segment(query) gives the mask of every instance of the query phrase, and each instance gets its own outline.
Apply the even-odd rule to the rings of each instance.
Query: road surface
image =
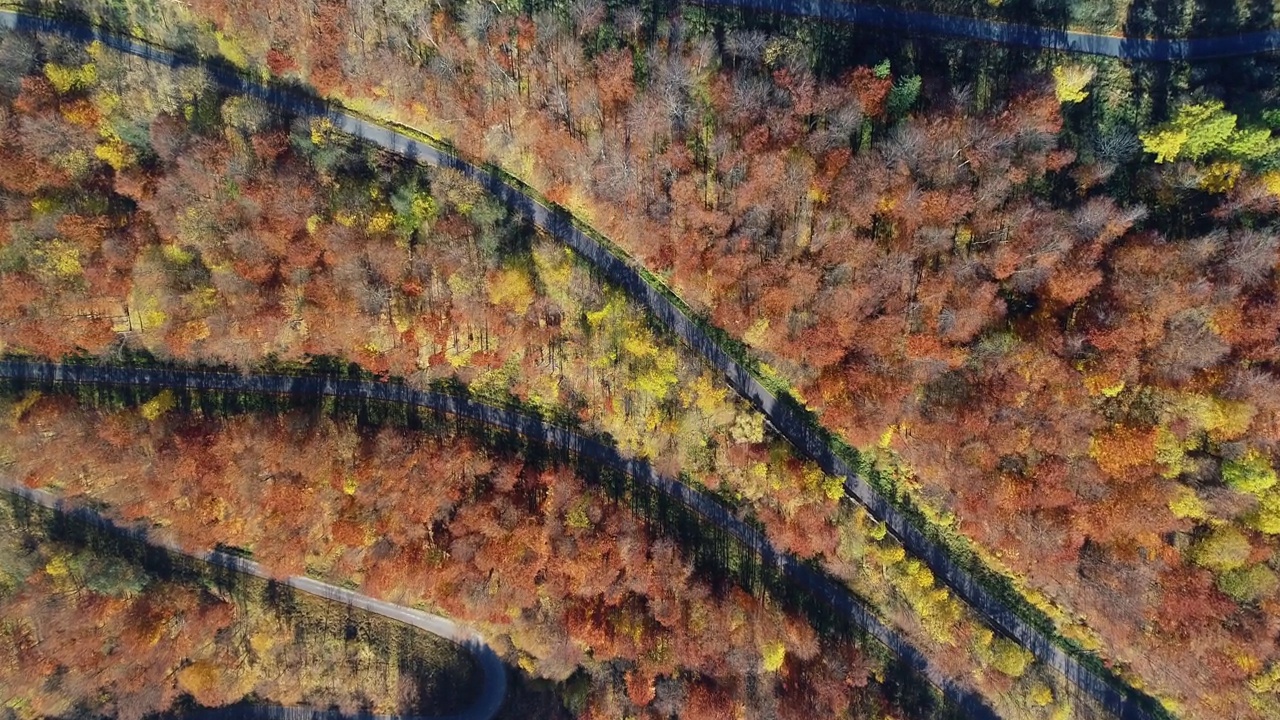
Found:
[[[777,431],[827,473],[842,478],[847,496],[866,507],[909,551],[927,563],[938,580],[946,584],[999,631],[1019,643],[1043,663],[1061,672],[1068,680],[1121,720],[1151,720],[1150,704],[1154,702],[1091,669],[1006,604],[840,458],[809,418],[774,394],[669,297],[645,280],[638,265],[614,253],[577,225],[566,211],[543,203],[509,176],[480,166],[409,134],[358,116],[310,96],[253,81],[227,69],[128,37],[80,24],[0,10],[0,26],[30,32],[54,33],[87,42],[96,40],[120,51],[173,67],[202,65],[214,80],[230,92],[257,97],[273,107],[296,114],[327,118],[338,130],[427,165],[450,168],[471,179],[594,265],[604,278],[626,290],[674,334],[720,371],[736,392],[760,410]]]
[[[497,653],[487,645],[479,634],[444,617],[385,602],[342,588],[301,576],[279,577],[257,563],[241,557],[217,551],[191,552],[171,544],[161,543],[136,531],[118,526],[111,520],[89,508],[75,507],[44,491],[0,482],[0,489],[47,508],[79,518],[104,529],[129,535],[171,552],[200,560],[210,564],[264,579],[282,582],[301,592],[353,607],[404,623],[464,647],[476,657],[481,673],[481,686],[476,699],[465,712],[448,716],[412,716],[360,715],[360,719],[391,720],[396,717],[419,720],[490,720],[496,716],[504,701],[507,689],[506,668]],[[303,707],[238,704],[224,708],[210,708],[184,715],[184,718],[252,717],[285,720],[306,720],[335,717],[326,710]]]

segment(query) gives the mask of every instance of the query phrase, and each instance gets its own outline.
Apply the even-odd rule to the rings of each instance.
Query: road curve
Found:
[[[906,639],[885,624],[847,588],[788,554],[777,551],[765,537],[708,496],[659,473],[644,460],[624,457],[616,448],[539,418],[512,409],[488,405],[465,397],[412,388],[401,384],[351,380],[320,376],[249,375],[189,370],[61,364],[18,360],[0,360],[0,377],[40,387],[68,384],[127,385],[146,387],[310,397],[326,396],[404,404],[488,425],[595,462],[625,474],[673,498],[728,533],[790,579],[846,616],[899,657],[905,665],[924,676],[971,719],[997,720],[997,716],[978,695],[948,679]],[[458,642],[480,642],[477,636],[442,619],[390,604],[304,578],[294,577],[287,581],[293,587],[399,619],[394,613],[402,612],[415,619],[411,624],[452,639],[457,632]],[[219,553],[207,553],[196,557],[264,577],[270,575],[251,561]],[[36,499],[43,504],[58,501]]]
[[[1073,656],[1005,603],[857,473],[836,452],[807,416],[795,407],[782,401],[659,288],[646,282],[638,265],[616,254],[577,225],[566,211],[545,204],[508,176],[481,167],[425,141],[337,108],[310,96],[246,79],[228,68],[209,64],[133,38],[74,23],[0,10],[0,28],[58,34],[87,42],[96,40],[119,51],[173,67],[201,66],[228,91],[255,97],[280,110],[328,119],[336,129],[398,154],[432,166],[450,168],[471,179],[594,265],[604,278],[624,289],[723,375],[734,390],[760,410],[779,433],[828,473],[843,478],[846,495],[865,506],[909,551],[927,563],[937,579],[946,584],[998,630],[1018,642],[1043,663],[1061,672],[1068,680],[1122,720],[1152,720],[1153,716],[1143,705],[1150,702],[1126,688],[1121,689]]]
[[[1160,62],[1201,60],[1257,54],[1280,49],[1280,30],[1259,30],[1224,36],[1186,39],[1176,38],[1133,38],[906,10],[834,0],[697,0],[706,4],[806,17],[829,21],[863,25],[911,33],[950,36],[1002,44],[1118,58],[1127,60]]]
[[[0,489],[57,512],[72,516],[110,531],[123,533],[165,550],[237,572],[283,583],[301,592],[350,606],[400,622],[462,646],[476,658],[481,671],[482,683],[478,697],[465,712],[447,716],[426,716],[358,715],[364,720],[492,720],[501,708],[507,694],[507,676],[503,661],[478,633],[447,618],[378,600],[349,590],[301,576],[290,576],[282,580],[256,562],[234,555],[217,551],[190,552],[170,543],[162,543],[135,530],[118,526],[110,519],[89,508],[74,506],[47,492],[0,481]],[[182,716],[188,718],[250,717],[277,720],[332,720],[336,716],[327,710],[295,706],[257,705],[238,704],[220,708],[209,708]]]

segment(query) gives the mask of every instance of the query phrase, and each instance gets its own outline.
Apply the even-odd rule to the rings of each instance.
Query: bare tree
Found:
[[[569,9],[569,14],[579,38],[595,33],[604,21],[606,9],[600,0],[574,0]]]
[[[1277,252],[1280,247],[1280,239],[1273,230],[1266,232],[1250,229],[1234,232],[1228,244],[1226,264],[1232,278],[1247,288],[1252,288],[1268,278],[1280,262],[1280,256]]]
[[[492,3],[481,0],[477,0],[467,4],[463,11],[460,26],[463,35],[469,39],[482,42],[486,39],[489,31],[495,21],[495,8]]]
[[[33,42],[21,34],[10,32],[0,38],[0,98],[11,99],[18,94],[22,77],[27,74],[36,62],[36,49]]]
[[[1165,337],[1152,353],[1151,358],[1153,369],[1167,380],[1180,384],[1190,379],[1195,372],[1213,366],[1230,351],[1230,347],[1209,328],[1207,312],[1200,307],[1177,313],[1168,324]]]
[[[761,61],[767,42],[767,37],[759,31],[733,30],[726,33],[724,41],[724,49],[727,54],[734,59],[735,68],[740,60],[757,65]]]
[[[1127,129],[1119,129],[1103,134],[1098,140],[1096,146],[1096,153],[1098,157],[1106,161],[1117,164],[1122,164],[1141,150],[1141,143],[1136,134]]]

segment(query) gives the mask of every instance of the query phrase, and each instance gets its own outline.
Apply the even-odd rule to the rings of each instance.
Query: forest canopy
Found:
[[[934,530],[1006,576],[1067,640],[1121,668],[1177,715],[1265,717],[1277,710],[1280,408],[1277,214],[1280,210],[1280,149],[1272,57],[1167,68],[965,46],[954,63],[911,43],[888,59],[854,30],[731,10],[590,2],[517,8],[475,1],[421,6],[328,2],[263,11],[241,0],[195,0],[189,5],[77,2],[87,15],[222,58],[250,73],[303,85],[365,114],[443,137],[466,156],[498,165],[608,237],[707,321],[737,340],[829,430],[873,461],[881,479],[919,508]],[[6,65],[0,175],[7,211],[0,233],[0,342],[44,356],[142,347],[165,358],[251,364],[264,356],[340,355],[375,371],[429,380],[455,376],[477,391],[545,408],[612,436],[629,451],[729,498],[801,554],[866,567],[865,528],[824,489],[832,486],[767,433],[760,417],[623,296],[473,186],[444,171],[428,173],[356,146],[321,121],[280,119],[251,99],[222,97],[197,67],[163,73],[67,42],[40,44],[10,33],[0,47]],[[1159,34],[1146,3],[1134,3],[1125,32]],[[927,603],[904,601],[927,637]],[[989,664],[1019,670],[1016,651]]]

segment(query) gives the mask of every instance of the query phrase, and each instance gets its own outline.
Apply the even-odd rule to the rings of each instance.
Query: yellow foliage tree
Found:
[[[80,277],[84,272],[80,261],[78,248],[71,244],[60,240],[53,240],[43,244],[35,254],[41,276],[63,281],[70,280]]]
[[[766,644],[762,652],[762,665],[765,672],[777,672],[782,666],[786,656],[785,646],[780,642],[774,641]]]
[[[590,528],[592,523],[587,513],[587,508],[585,503],[580,502],[576,504],[567,511],[565,519],[565,524],[572,529],[583,530]]]
[[[1242,568],[1226,572],[1218,577],[1218,587],[1225,593],[1241,603],[1254,603],[1274,594],[1280,584],[1275,572],[1264,565],[1256,565],[1246,568]]]
[[[1225,111],[1222,101],[1210,101],[1205,103],[1188,105],[1180,108],[1175,117],[1174,123],[1188,132],[1188,138],[1182,149],[1182,153],[1190,160],[1197,160],[1223,147],[1236,129],[1237,115]]]
[[[845,495],[845,489],[843,480],[840,477],[832,475],[824,475],[822,483],[822,488],[824,493],[829,500],[836,502],[842,499]]]
[[[367,223],[365,228],[372,233],[383,233],[388,231],[392,228],[395,221],[395,215],[389,210],[384,209],[373,213]]]
[[[1276,144],[1271,135],[1271,130],[1267,128],[1242,128],[1235,131],[1227,140],[1227,151],[1231,156],[1245,160],[1255,160],[1271,153],[1276,149]]]
[[[1195,563],[1218,573],[1226,572],[1242,567],[1252,550],[1247,538],[1232,526],[1222,525],[1196,543],[1191,550],[1191,558]]]
[[[1042,682],[1036,682],[1033,686],[1030,692],[1030,698],[1033,704],[1039,707],[1045,707],[1049,705],[1053,702],[1054,698],[1053,692],[1047,685]]]
[[[94,150],[95,157],[105,162],[115,170],[119,171],[133,164],[135,158],[132,148],[117,138],[107,140],[97,145]]]
[[[147,420],[154,421],[176,406],[175,396],[171,390],[165,389],[142,405],[140,406],[139,411]]]
[[[1259,506],[1247,519],[1248,525],[1254,529],[1267,534],[1280,534],[1280,491],[1272,489],[1259,497]]]
[[[1272,171],[1262,175],[1262,183],[1267,192],[1275,196],[1280,197],[1280,171]]]
[[[1195,491],[1188,487],[1179,485],[1175,491],[1174,497],[1169,501],[1168,506],[1176,518],[1184,519],[1202,520],[1208,516],[1205,506]]]
[[[489,277],[488,287],[490,300],[494,305],[510,307],[518,315],[523,316],[534,300],[535,290],[528,273],[520,268],[507,268],[494,273]]]
[[[1273,661],[1268,667],[1250,678],[1249,683],[1250,689],[1255,693],[1260,694],[1280,692],[1280,661]]]
[[[734,424],[730,431],[731,437],[738,443],[761,443],[764,438],[764,416],[756,412],[739,412],[735,418]]]
[[[1187,105],[1179,109],[1172,120],[1151,132],[1140,134],[1140,138],[1147,152],[1155,154],[1157,163],[1169,162],[1181,157],[1196,160],[1222,147],[1235,129],[1237,116],[1225,111],[1223,103],[1218,100],[1204,103]]]
[[[1259,494],[1275,485],[1277,481],[1277,473],[1272,467],[1267,457],[1255,450],[1249,450],[1244,456],[1238,459],[1225,461],[1222,466],[1222,476],[1224,481],[1234,489],[1244,492]]]
[[[332,121],[327,118],[322,118],[313,119],[310,124],[310,137],[312,144],[318,147],[324,147],[328,142],[329,138],[335,131]]]
[[[1001,637],[994,640],[991,646],[991,664],[996,670],[1009,677],[1019,677],[1024,674],[1032,659],[1032,654],[1013,641]]]
[[[1145,151],[1156,156],[1155,163],[1171,162],[1177,159],[1189,137],[1189,133],[1185,130],[1177,129],[1165,129],[1139,135]]]
[[[217,666],[207,661],[198,661],[185,667],[177,673],[177,682],[180,688],[189,693],[199,702],[216,702],[221,699],[214,694],[221,681],[221,674]]]
[[[743,338],[745,342],[754,347],[760,347],[764,345],[768,336],[768,330],[770,326],[768,319],[764,318],[760,318],[751,325],[744,334]]]
[[[1234,440],[1244,435],[1250,426],[1256,413],[1256,407],[1247,402],[1235,401],[1194,393],[1184,393],[1176,397],[1169,408],[1170,414],[1190,421],[1193,430],[1207,432],[1216,441]]]
[[[1083,89],[1094,78],[1096,70],[1093,66],[1077,65],[1058,65],[1052,71],[1055,82],[1055,93],[1059,101],[1065,103],[1078,103],[1087,98],[1088,92]]]
[[[1242,165],[1238,162],[1215,162],[1207,167],[1199,183],[1201,189],[1214,194],[1220,194],[1230,191],[1234,186],[1242,171]]]
[[[1162,426],[1157,428],[1155,447],[1155,460],[1165,467],[1161,474],[1167,478],[1174,478],[1183,473],[1187,467],[1185,443],[1167,428]]]
[[[45,572],[51,577],[57,578],[65,576],[69,574],[70,568],[68,561],[68,556],[64,553],[58,553],[51,558],[45,565]]]
[[[53,63],[46,63],[43,69],[44,73],[59,94],[65,94],[74,90],[83,90],[89,88],[97,82],[97,69],[95,63],[88,63],[77,68]]]
[[[1194,161],[1215,154],[1239,161],[1256,160],[1274,151],[1275,145],[1268,128],[1237,128],[1237,115],[1227,111],[1221,101],[1214,100],[1208,102],[1183,106],[1175,114],[1174,118],[1149,132],[1140,134],[1145,151],[1156,155],[1156,162],[1161,163],[1183,158]],[[1218,176],[1225,177],[1221,171]]]
[[[896,566],[890,576],[894,586],[915,612],[925,630],[937,641],[948,644],[953,643],[953,632],[961,620],[961,607],[948,590],[936,586],[933,574],[920,560],[912,558]]]
[[[669,349],[664,349],[656,352],[649,367],[636,370],[634,380],[628,383],[629,387],[652,396],[655,400],[660,402],[665,399],[678,382],[679,378],[676,372],[677,362],[677,357],[674,351]]]
[[[686,407],[694,407],[706,418],[711,419],[723,414],[730,409],[726,403],[728,388],[715,382],[714,378],[708,373],[703,373],[681,392],[682,403]]]

